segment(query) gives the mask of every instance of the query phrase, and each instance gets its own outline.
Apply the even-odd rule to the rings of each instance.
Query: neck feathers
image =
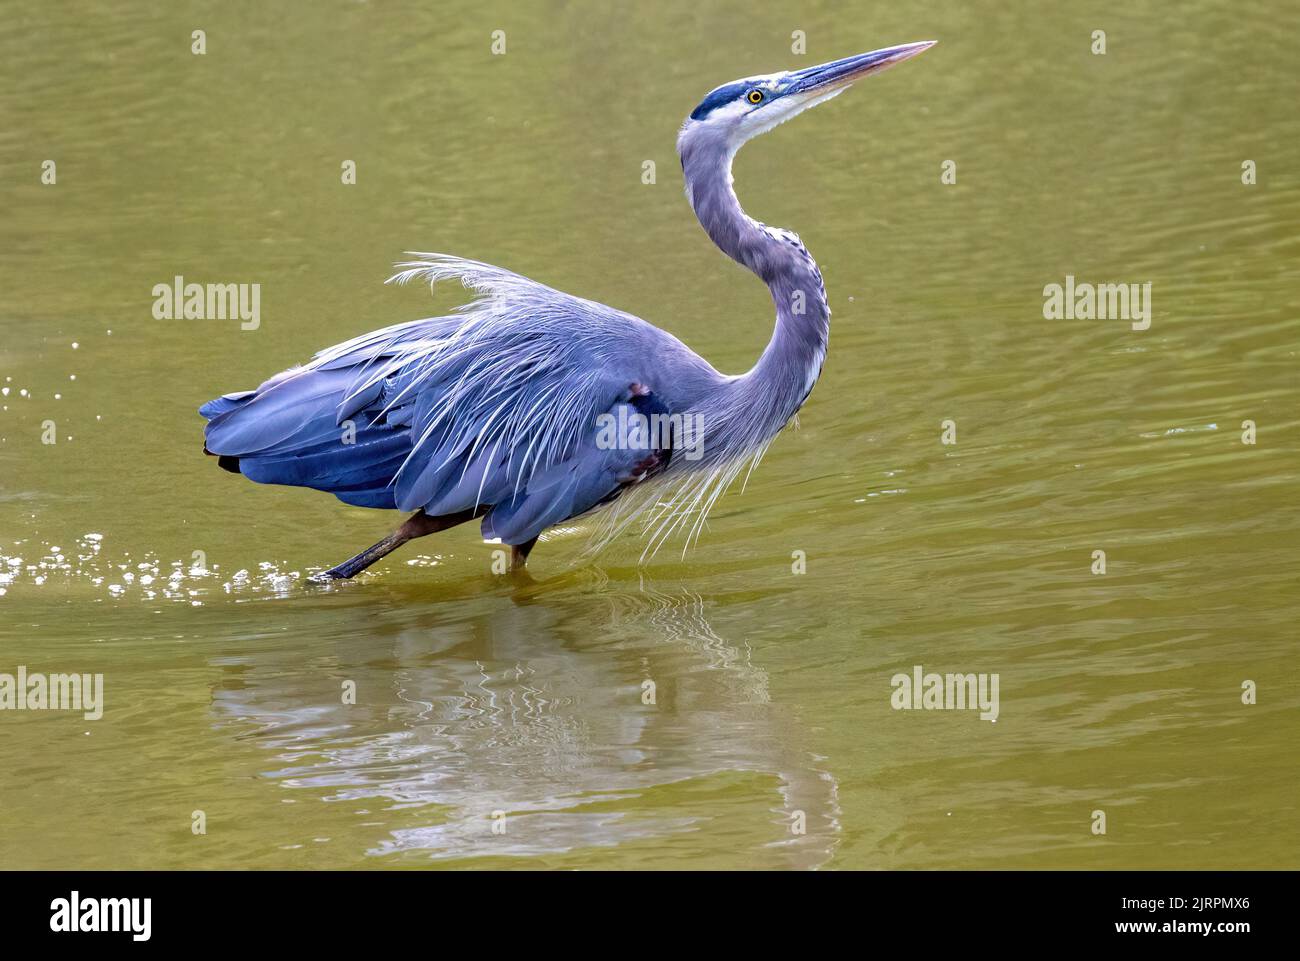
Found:
[[[759,223],[744,213],[734,192],[731,166],[736,150],[719,141],[703,142],[683,136],[679,143],[688,199],[705,231],[724,253],[757,275],[769,288],[776,310],[776,324],[771,340],[755,367],[734,381],[739,403],[758,405],[767,421],[763,430],[770,436],[782,428],[805,401],[820,372],[828,342],[830,313],[821,276],[814,260],[794,233]]]

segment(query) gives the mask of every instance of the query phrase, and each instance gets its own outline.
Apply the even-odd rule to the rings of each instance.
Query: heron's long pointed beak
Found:
[[[860,78],[906,60],[932,47],[938,41],[922,41],[885,48],[792,72],[786,79],[792,85],[784,92],[793,94],[822,93],[842,89]]]

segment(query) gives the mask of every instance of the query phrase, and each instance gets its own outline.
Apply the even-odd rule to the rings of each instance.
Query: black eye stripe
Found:
[[[760,94],[760,102],[766,102],[766,93],[753,86],[754,80],[738,81],[724,85],[710,92],[689,116],[691,120],[700,120],[704,119],[717,108],[743,100],[748,102],[748,94],[756,92]]]
[[[691,114],[691,119],[699,120],[704,118],[716,108],[735,101],[737,97],[742,96],[746,90],[750,89],[748,84],[735,82],[718,87],[708,95]]]

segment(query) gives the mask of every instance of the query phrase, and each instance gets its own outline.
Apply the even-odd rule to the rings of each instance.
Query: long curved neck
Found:
[[[830,313],[820,272],[808,251],[792,232],[767,227],[746,215],[735,195],[731,170],[735,149],[713,141],[702,143],[683,142],[681,156],[688,197],[702,226],[717,246],[731,258],[755,273],[768,286],[776,309],[775,329],[765,350],[751,371],[731,381],[732,400],[764,420],[763,433],[770,437],[785,425],[806,399],[821,370],[828,343]]]

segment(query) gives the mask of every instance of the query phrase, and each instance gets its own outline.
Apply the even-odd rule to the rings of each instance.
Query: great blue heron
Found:
[[[403,543],[481,516],[483,536],[512,546],[512,566],[522,566],[542,531],[613,501],[610,531],[643,516],[655,545],[693,516],[688,542],[717,498],[748,464],[751,468],[808,397],[822,369],[829,334],[829,310],[819,269],[795,233],[759,223],[743,213],[732,187],[732,159],[745,141],[838,94],[862,77],[914,56],[934,45],[929,41],[895,46],[803,69],[737,80],[711,91],[685,121],[677,141],[688,199],[707,234],[724,253],[758,275],[769,288],[777,311],[774,333],[757,363],[745,375],[724,376],[675,337],[636,317],[560,292],[500,268],[441,254],[413,254],[391,281],[457,279],[480,295],[457,314],[408,322],[361,336],[318,353],[308,364],[280,373],[252,391],[229,394],[203,405],[206,450],[226,469],[257,481],[327,490],[348,504],[416,512],[388,537],[318,577],[351,578]]]

